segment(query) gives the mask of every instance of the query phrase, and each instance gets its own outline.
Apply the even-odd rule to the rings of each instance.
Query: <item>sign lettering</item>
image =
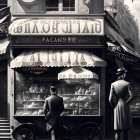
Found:
[[[72,34],[79,35],[103,35],[104,33],[104,28],[103,30],[104,25],[103,22],[103,18],[99,18],[77,19],[64,19],[58,18],[60,19],[23,19],[17,20],[12,23],[9,28],[9,33],[15,35],[23,34],[23,35],[27,34],[34,35],[38,34],[39,35],[46,35],[44,34],[51,35],[74,35]]]

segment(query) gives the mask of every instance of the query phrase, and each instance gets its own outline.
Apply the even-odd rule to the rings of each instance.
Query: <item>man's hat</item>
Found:
[[[50,86],[50,89],[53,91],[51,92],[56,92],[56,87],[54,86]]]
[[[116,74],[118,75],[121,74],[128,72],[124,67],[122,67],[118,69]]]
[[[51,89],[56,89],[56,87],[54,86],[50,86]]]

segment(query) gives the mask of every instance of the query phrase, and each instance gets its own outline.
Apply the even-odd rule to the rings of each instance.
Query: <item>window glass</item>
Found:
[[[46,0],[46,11],[58,11],[59,9],[58,5],[59,1],[60,0]]]
[[[61,11],[59,12],[66,11],[75,11],[75,0],[46,0],[46,11]]]
[[[99,107],[100,101],[99,101],[100,96],[100,92],[99,85],[98,81],[94,80],[84,79],[77,79],[79,80],[73,79],[72,80],[66,79],[68,80],[63,80],[61,84],[60,90],[60,94],[59,94],[63,99],[64,103],[64,107],[65,109],[62,114],[62,116],[72,115],[70,116],[79,115],[100,115],[100,105]]]
[[[35,75],[30,72],[16,72],[15,75],[15,93],[14,98],[15,96],[14,112],[15,110],[14,115],[21,116],[33,116],[44,115],[43,108],[44,103],[47,96],[48,97],[50,95],[50,91],[49,88],[52,83],[55,80],[53,79],[52,81],[47,79],[48,75],[47,74],[41,75]],[[59,95],[59,84],[58,86],[57,83],[55,85],[58,91],[57,91]],[[53,74],[54,76],[54,73]]]
[[[63,11],[75,11],[75,0],[63,0]]]

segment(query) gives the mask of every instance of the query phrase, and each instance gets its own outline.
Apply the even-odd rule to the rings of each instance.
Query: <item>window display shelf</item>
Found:
[[[44,107],[19,107],[16,109],[38,109],[36,110],[41,109]]]
[[[24,92],[24,94],[48,94],[45,92],[38,91],[32,92],[30,92],[26,91],[28,92]]]
[[[73,110],[78,110],[80,108],[65,108],[65,110],[70,110],[68,109]]]
[[[93,101],[85,100],[64,100],[64,102],[91,102]]]
[[[95,96],[97,95],[89,94],[59,94],[59,96]]]
[[[25,100],[22,102],[45,102],[45,100]]]
[[[74,110],[83,109],[86,110],[84,109],[89,110],[96,110],[98,108],[88,108],[81,107],[77,108],[65,108],[65,110],[73,109]]]
[[[97,108],[89,108],[79,107],[80,109],[89,110],[97,110]]]
[[[45,117],[45,115],[12,115],[15,117]]]

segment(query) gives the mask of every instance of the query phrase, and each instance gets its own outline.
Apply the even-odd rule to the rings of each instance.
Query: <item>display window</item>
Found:
[[[63,116],[68,115],[100,115],[100,88],[99,84],[97,80],[81,79],[75,80],[77,79],[72,79],[74,80],[63,80],[61,83],[61,92],[60,96],[63,97],[65,110],[64,111],[62,114]]]
[[[133,117],[140,117],[140,95],[138,94],[136,94],[135,97],[134,101],[130,104],[130,108],[131,114]]]
[[[90,115],[100,115],[100,85],[97,79],[64,79],[60,80],[56,79],[56,75],[58,75],[58,73],[56,73],[55,78],[52,78],[50,74],[50,78],[48,77],[49,73],[49,71],[48,70],[48,75],[36,75],[29,72],[30,73],[19,72],[15,72],[15,87],[14,102],[15,100],[14,107],[14,115],[17,116],[44,116],[43,108],[45,100],[49,95],[50,97],[50,86],[53,82],[54,84],[54,79],[55,79],[55,85],[57,89],[58,95],[62,97],[64,102],[64,108],[65,106],[64,112],[60,115],[65,116]]]
[[[44,103],[45,99],[46,98],[50,95],[49,91],[49,87],[51,83],[52,82],[46,81],[46,78],[42,77],[36,76],[30,73],[31,74],[18,73],[17,71],[15,75],[16,80],[15,89],[15,115],[25,115],[23,116],[30,115],[28,116],[33,115],[37,116],[40,115],[44,115],[43,108]]]

